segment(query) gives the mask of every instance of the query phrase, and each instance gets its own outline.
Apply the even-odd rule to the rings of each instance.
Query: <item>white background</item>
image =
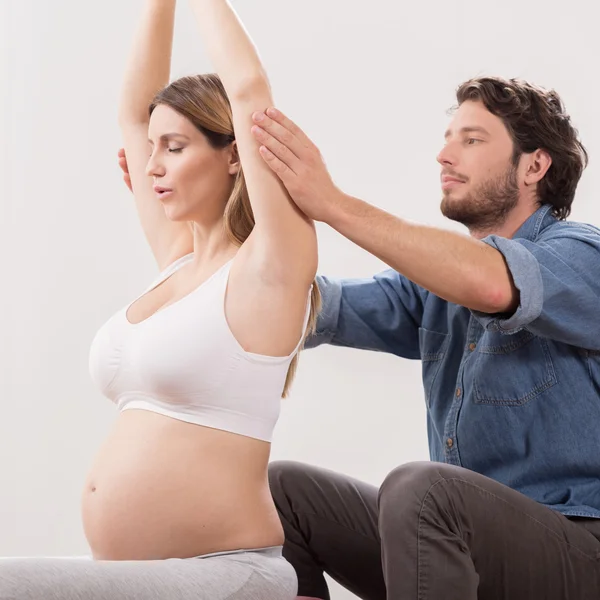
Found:
[[[1,87],[0,186],[0,556],[75,555],[89,552],[80,523],[79,504],[83,480],[91,460],[116,415],[114,406],[93,388],[87,370],[89,345],[100,324],[147,285],[157,272],[137,222],[131,195],[122,183],[116,157],[120,142],[116,112],[123,65],[143,0],[84,2],[77,0],[0,0]],[[267,65],[277,102],[318,143],[337,183],[345,190],[402,217],[458,229],[439,215],[439,168],[435,161],[458,83],[479,74],[523,77],[560,92],[592,158],[581,183],[572,218],[600,224],[598,201],[600,138],[597,65],[600,43],[591,4],[579,0],[568,3],[476,0],[417,2],[322,0],[239,0],[234,3]],[[326,466],[378,484],[397,463],[428,458],[419,364],[380,354],[327,347],[303,353],[292,397],[286,402],[273,447],[273,459],[290,458]],[[320,227],[320,272],[332,276],[366,276],[385,268],[383,264],[326,227]],[[189,6],[181,1],[177,21],[173,77],[212,70],[202,52]],[[333,585],[333,598],[341,600],[352,596]]]

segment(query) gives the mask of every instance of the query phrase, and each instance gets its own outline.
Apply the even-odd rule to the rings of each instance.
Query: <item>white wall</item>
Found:
[[[2,61],[0,155],[2,191],[0,213],[0,555],[70,555],[88,552],[79,517],[80,493],[87,467],[115,417],[115,408],[93,388],[87,372],[88,347],[97,328],[155,276],[154,263],[138,226],[131,196],[122,183],[115,156],[121,143],[115,117],[123,62],[143,0],[87,2],[76,0],[0,0]],[[598,201],[600,140],[597,100],[600,87],[594,56],[600,56],[597,23],[586,0],[539,3],[479,0],[416,2],[321,0],[286,1],[276,0],[234,2],[266,61],[278,104],[318,142],[335,179],[344,189],[402,217],[453,227],[439,215],[438,153],[456,85],[468,77],[484,73],[524,77],[560,91],[593,158],[580,186],[572,218],[600,224]],[[323,465],[378,484],[397,463],[428,458],[419,365],[372,353],[322,347],[304,354],[292,398],[286,403],[273,448],[273,458],[291,458]],[[365,276],[384,268],[382,264],[329,229],[320,226],[320,272],[336,276]],[[178,17],[173,77],[211,69],[202,53],[187,3],[182,1]],[[335,599],[352,597],[335,586]]]

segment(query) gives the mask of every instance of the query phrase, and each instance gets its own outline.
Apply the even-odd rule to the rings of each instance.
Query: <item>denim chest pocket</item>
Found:
[[[501,406],[520,406],[526,404],[538,395],[556,384],[557,380],[547,341],[525,330],[523,330],[511,335],[485,331],[477,346],[474,382],[474,404],[487,404]]]
[[[419,330],[419,345],[421,354],[423,387],[425,394],[426,406],[431,407],[431,399],[435,394],[435,385],[438,373],[447,350],[451,335],[429,330],[421,327]]]

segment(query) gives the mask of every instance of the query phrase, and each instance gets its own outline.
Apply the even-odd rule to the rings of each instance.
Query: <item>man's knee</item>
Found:
[[[440,465],[443,469],[445,465],[438,463],[424,461],[420,462],[410,462],[397,467],[388,474],[384,480],[380,488],[379,497],[380,502],[385,499],[389,498],[394,499],[408,495],[420,494],[427,490],[433,483],[441,478]]]
[[[410,517],[419,512],[423,503],[428,496],[439,491],[444,494],[448,491],[442,490],[443,486],[436,486],[436,484],[452,477],[453,473],[453,467],[442,463],[424,461],[407,463],[396,468],[388,474],[380,488],[378,500],[380,519],[386,520],[392,517],[400,518],[404,516]]]
[[[327,475],[324,470],[314,466],[294,461],[282,460],[284,461],[275,461],[269,464],[268,472],[269,482],[271,493],[276,503],[285,502],[289,503],[293,499],[301,503],[307,496],[312,497],[316,491],[320,489]]]
[[[268,476],[270,489],[273,496],[276,500],[292,494],[295,489],[302,486],[303,475],[305,470],[305,464],[293,461],[283,460],[270,463],[268,469]]]

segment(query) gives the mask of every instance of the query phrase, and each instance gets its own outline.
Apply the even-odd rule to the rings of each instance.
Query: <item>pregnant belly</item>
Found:
[[[83,527],[94,558],[101,560],[143,560],[175,557],[182,558],[231,549],[262,547],[281,544],[283,539],[280,523],[269,492],[266,474],[270,445],[255,440],[174,420],[148,411],[129,410],[120,414],[112,432],[100,450],[86,480],[82,498]]]

